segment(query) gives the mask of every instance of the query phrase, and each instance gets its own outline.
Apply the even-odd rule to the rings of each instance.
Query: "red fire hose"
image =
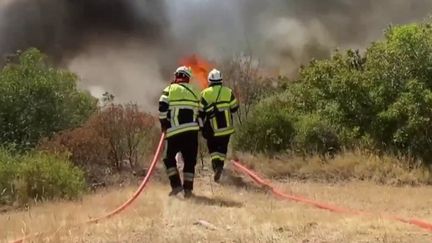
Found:
[[[356,210],[334,206],[329,204],[316,201],[301,196],[291,195],[287,194],[275,188],[271,183],[266,181],[260,177],[254,172],[238,162],[239,161],[231,161],[233,164],[235,169],[240,172],[248,176],[255,182],[259,185],[269,188],[274,195],[280,198],[297,202],[305,204],[321,209],[326,210],[337,213],[342,213],[360,216],[364,216],[371,217],[379,216],[382,218],[390,220],[397,221],[417,226],[426,230],[432,232],[432,223],[417,219],[405,219],[401,217],[397,216],[391,216],[382,214],[378,215],[368,212]]]

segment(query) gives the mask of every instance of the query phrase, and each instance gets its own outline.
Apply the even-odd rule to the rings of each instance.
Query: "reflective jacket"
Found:
[[[198,118],[200,106],[198,89],[192,85],[187,83],[174,83],[164,89],[159,101],[159,118],[162,126],[166,131],[166,137],[168,138],[189,131],[198,131],[199,127]]]
[[[238,102],[233,92],[230,88],[226,87],[221,84],[214,84],[209,87],[201,92],[201,101],[200,101],[203,111],[200,116],[205,123],[203,132],[205,137],[212,136],[216,137],[230,135],[235,132],[233,124],[233,119],[232,114],[236,112],[239,107]]]

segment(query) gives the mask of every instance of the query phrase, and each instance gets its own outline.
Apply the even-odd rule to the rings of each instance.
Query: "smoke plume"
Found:
[[[219,60],[230,58],[234,53],[245,52],[259,59],[262,66],[280,74],[293,75],[299,66],[312,58],[326,57],[334,48],[363,48],[371,41],[379,37],[384,29],[390,24],[400,24],[423,19],[432,12],[432,1],[428,0],[407,1],[403,0],[251,0],[51,0],[0,0],[0,56],[4,56],[17,50],[32,47],[39,48],[50,56],[54,62],[79,74],[82,79],[82,87],[89,89],[96,95],[104,91],[112,92],[120,101],[136,101],[150,109],[162,88],[167,82],[178,61],[183,57],[195,53],[212,60]]]

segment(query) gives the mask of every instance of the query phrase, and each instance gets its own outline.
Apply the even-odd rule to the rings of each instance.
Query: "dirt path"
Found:
[[[362,218],[345,215],[339,215],[291,202],[277,200],[269,194],[257,190],[210,184],[207,178],[199,180],[196,189],[197,197],[189,202],[181,198],[169,199],[166,195],[168,190],[167,186],[154,182],[150,186],[133,206],[122,214],[108,221],[99,224],[71,230],[59,230],[60,226],[68,225],[83,221],[95,216],[99,216],[120,204],[133,192],[134,188],[114,190],[85,197],[82,201],[49,203],[34,207],[25,212],[12,212],[0,214],[0,240],[6,242],[22,235],[22,232],[59,231],[47,242],[246,242],[421,242],[432,242],[432,234],[410,225],[374,218]],[[410,218],[418,217],[432,222],[432,187],[400,188],[378,186],[366,183],[351,183],[344,185],[336,185],[293,183],[279,183],[277,186],[286,191],[290,191],[323,201],[352,208],[394,214]],[[33,242],[42,242],[41,238]]]

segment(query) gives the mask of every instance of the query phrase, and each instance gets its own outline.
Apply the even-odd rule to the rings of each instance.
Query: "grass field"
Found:
[[[135,188],[131,187],[102,191],[94,195],[88,195],[78,202],[50,202],[35,206],[26,211],[10,212],[0,214],[0,239],[5,242],[18,238],[24,233],[55,231],[46,238],[36,238],[30,242],[430,242],[432,242],[432,234],[413,226],[376,218],[365,218],[331,213],[297,203],[275,199],[272,195],[254,187],[230,183],[221,186],[210,182],[210,177],[198,178],[194,199],[186,200],[180,196],[176,198],[168,198],[167,193],[169,189],[165,183],[154,181],[150,185],[133,205],[123,213],[111,219],[98,224],[72,228],[68,226],[102,215],[119,205],[131,195]],[[279,181],[276,185],[283,190],[337,205],[379,213],[394,214],[410,218],[417,217],[432,222],[432,187],[399,187],[379,186],[369,183],[326,184],[322,183],[286,182]]]

